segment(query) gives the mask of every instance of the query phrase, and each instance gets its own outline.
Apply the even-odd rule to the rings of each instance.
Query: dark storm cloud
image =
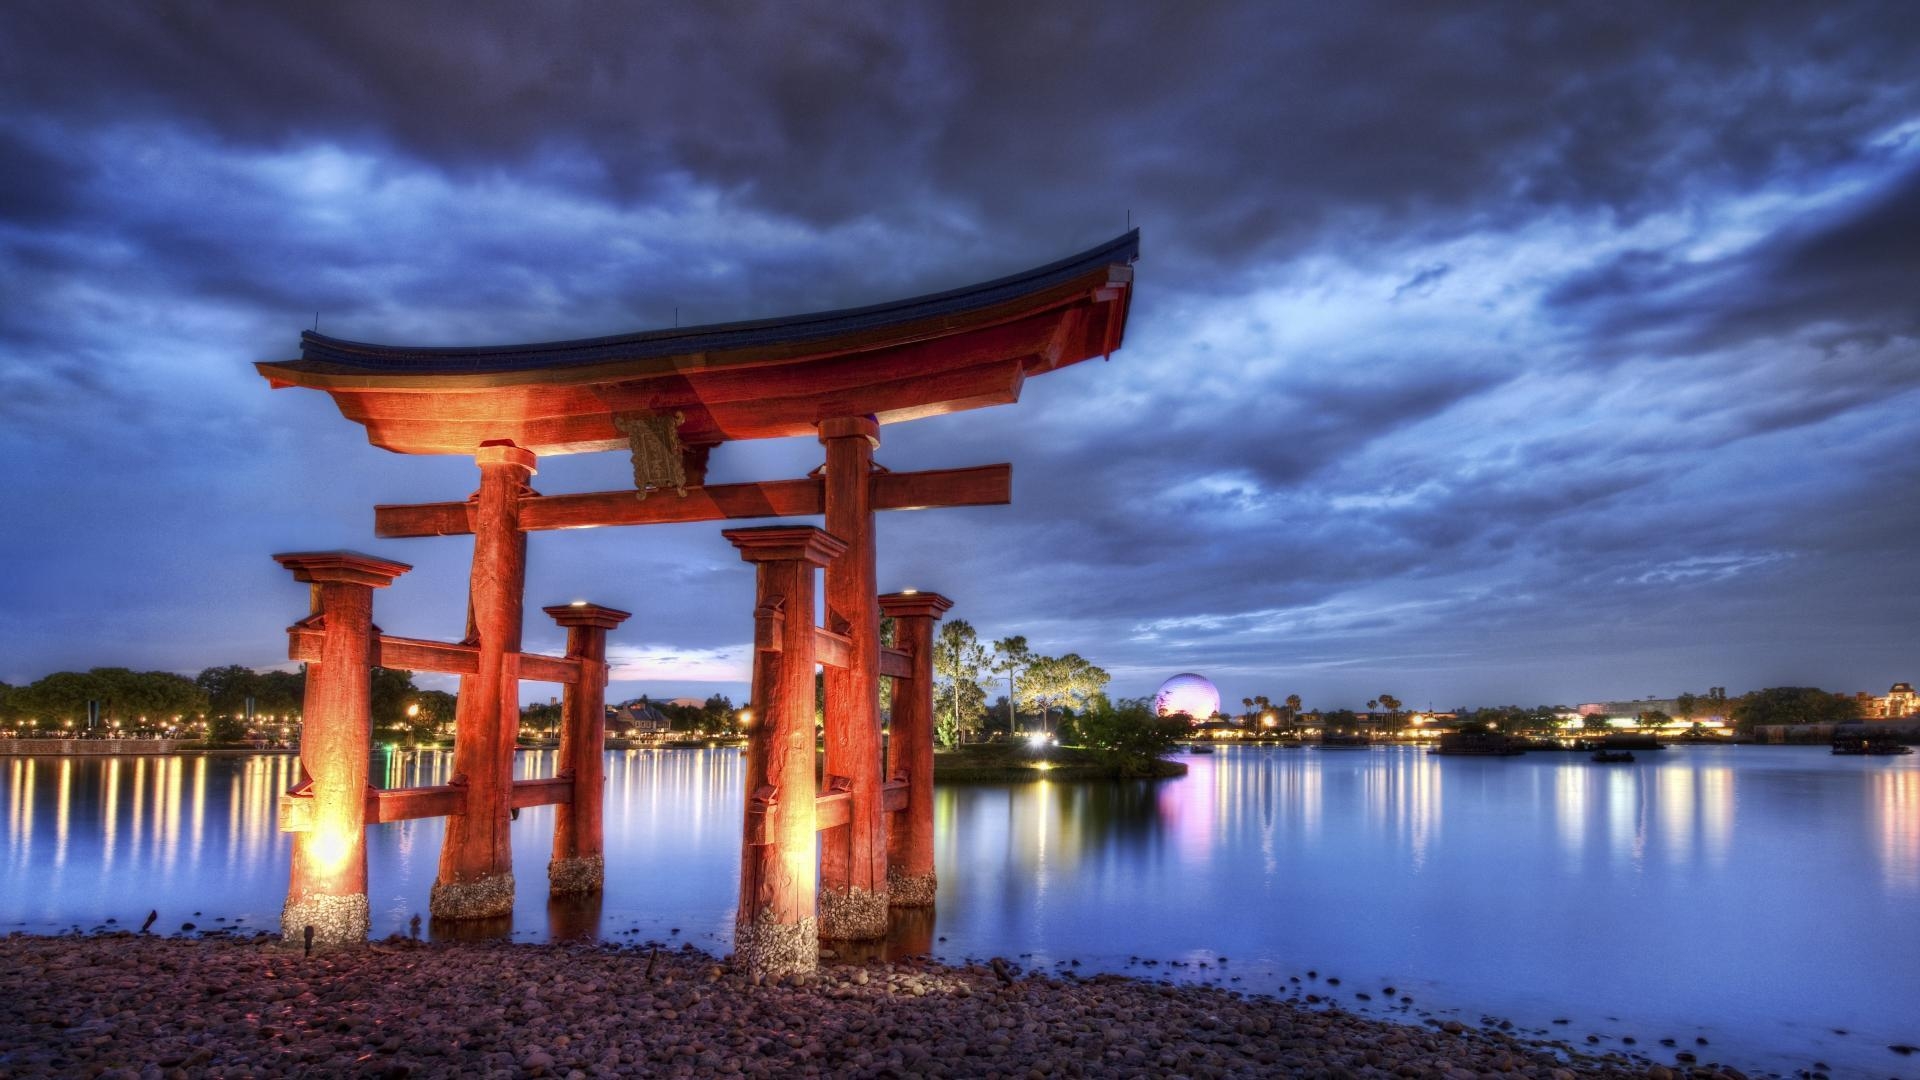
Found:
[[[36,226],[55,224],[75,209],[74,189],[84,173],[81,166],[45,149],[34,141],[0,128],[0,162],[6,162],[0,170],[0,221]]]
[[[570,337],[860,304],[979,280],[1057,257],[1141,223],[1146,239],[1128,344],[1114,359],[1034,379],[1021,406],[889,428],[882,458],[895,469],[1015,460],[1015,507],[883,518],[882,579],[945,589],[981,629],[1095,656],[1137,694],[1172,666],[1219,672],[1230,697],[1291,687],[1340,705],[1417,681],[1440,696],[1525,698],[1770,679],[1790,659],[1842,683],[1890,681],[1915,645],[1891,597],[1920,586],[1898,546],[1920,520],[1882,495],[1911,488],[1920,202],[1920,10],[1908,5],[1617,5],[1608,7],[924,5],[255,6],[195,4],[0,7],[0,448],[28,470],[7,492],[6,566],[35,568],[0,608],[15,678],[64,664],[270,662],[293,595],[263,551],[367,544],[367,503],[452,498],[471,489],[470,465],[385,456],[316,395],[265,393],[246,361],[285,356],[314,317],[340,336],[445,343]],[[706,680],[737,666],[749,578],[710,528],[541,538],[528,594],[646,604],[625,635],[621,678],[659,692],[677,665]],[[389,553],[420,564],[382,604],[394,632],[446,637],[459,625],[464,546],[436,540]],[[794,475],[818,463],[819,447],[799,441],[716,454],[725,480]],[[543,490],[590,490],[623,482],[612,459],[542,462]],[[77,616],[66,582],[118,616],[103,638]],[[177,611],[222,612],[182,635]]]
[[[1750,248],[1717,258],[1698,260],[1677,249],[1635,249],[1578,274],[1555,289],[1548,301],[1563,308],[1594,312],[1600,329],[1609,335],[1647,331],[1699,350],[1803,332],[1828,347],[1852,343],[1878,347],[1920,333],[1920,306],[1915,303],[1915,280],[1920,277],[1920,167],[1906,171],[1864,201],[1846,203],[1810,221],[1796,223]]]
[[[819,225],[954,212],[994,239],[1049,253],[1117,230],[1125,209],[1164,226],[1159,245],[1182,266],[1290,248],[1330,227],[1364,235],[1429,228],[1436,215],[1474,209],[1508,218],[1566,205],[1641,213],[1701,183],[1738,185],[1788,170],[1824,167],[1855,154],[1861,136],[1911,112],[1917,89],[1884,76],[1920,64],[1920,14],[1905,6],[1814,11],[1793,6],[1727,5],[1452,10],[1428,5],[1347,5],[1279,11],[1260,4],[1208,8],[992,5],[732,5],[638,9],[614,5],[548,5],[533,19],[516,7],[357,4],[283,8],[193,5],[16,5],[4,17],[16,49],[6,97],[13,111],[92,123],[187,123],[238,145],[278,147],[319,140],[379,145],[470,175],[529,168],[553,152],[593,163],[571,171],[573,183],[644,202],[679,174],[694,175],[745,201]]]

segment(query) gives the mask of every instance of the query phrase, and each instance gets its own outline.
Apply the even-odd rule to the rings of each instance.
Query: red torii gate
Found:
[[[283,800],[282,826],[297,833],[284,929],[328,942],[363,939],[368,927],[362,830],[365,823],[444,814],[449,821],[430,909],[440,919],[508,915],[513,899],[508,816],[521,805],[560,804],[550,879],[555,893],[599,890],[605,637],[628,613],[590,605],[546,608],[570,633],[564,659],[520,652],[527,532],[612,525],[823,515],[826,528],[773,526],[724,533],[756,567],[755,653],[737,956],[763,971],[811,970],[819,937],[866,940],[885,936],[888,907],[932,904],[931,627],[951,602],[930,592],[877,595],[874,511],[1003,504],[1011,500],[1010,465],[891,474],[873,463],[882,424],[1017,401],[1024,379],[1118,349],[1125,327],[1139,237],[1136,230],[1081,254],[1010,277],[910,300],[803,316],[525,346],[413,348],[347,342],[305,332],[300,360],[256,365],[273,386],[323,389],[376,445],[399,453],[473,455],[480,472],[479,492],[465,501],[375,508],[377,536],[474,535],[469,636],[458,645],[384,637],[371,623],[371,595],[409,567],[342,551],[275,556],[315,589],[314,614],[290,630],[292,657],[310,662],[303,761],[311,781]],[[377,794],[366,788],[366,673],[374,665],[460,674],[453,785]],[[812,435],[825,446],[825,468],[805,479],[708,487],[704,482],[709,453],[726,440]],[[559,681],[567,687],[560,776],[514,783],[511,772],[520,679]],[[540,456],[623,448],[632,453],[635,490],[544,496],[529,486]],[[812,687],[815,664],[826,667],[824,794],[814,792]],[[883,761],[878,694],[880,677],[897,679],[890,771]],[[813,626],[814,568],[825,567],[825,627]],[[882,608],[899,622],[900,648],[880,647]],[[813,837],[821,843],[816,899]]]

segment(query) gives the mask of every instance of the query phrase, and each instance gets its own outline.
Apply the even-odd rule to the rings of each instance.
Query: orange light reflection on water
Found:
[[[1873,775],[1869,784],[1867,814],[1870,828],[1876,837],[1883,879],[1889,888],[1909,895],[1920,894],[1920,768],[1896,767]]]

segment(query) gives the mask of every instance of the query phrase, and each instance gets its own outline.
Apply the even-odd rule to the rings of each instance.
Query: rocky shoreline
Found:
[[[1412,1026],[1209,987],[1167,986],[1116,975],[1075,978],[1022,973],[1003,962],[957,967],[927,962],[826,966],[816,975],[761,981],[689,946],[439,944],[398,939],[308,956],[271,938],[165,938],[123,932],[55,937],[14,934],[0,941],[0,1075],[153,1078],[216,1076],[919,1076],[1271,1076],[1574,1080],[1585,1077],[1743,1076],[1735,1070],[1705,1063],[1674,1069],[1454,1022]]]

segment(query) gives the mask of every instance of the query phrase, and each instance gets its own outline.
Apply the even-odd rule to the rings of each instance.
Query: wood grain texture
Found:
[[[571,494],[526,496],[519,508],[519,527],[525,531],[822,515],[827,504],[822,480],[816,478],[688,488],[685,498],[662,492],[638,500],[632,490]],[[1000,464],[914,472],[873,474],[870,479],[873,510],[913,510],[942,507],[1005,505],[1011,502],[1011,464]],[[383,539],[471,534],[475,503],[464,501],[421,504],[392,504],[375,506],[375,532]]]

